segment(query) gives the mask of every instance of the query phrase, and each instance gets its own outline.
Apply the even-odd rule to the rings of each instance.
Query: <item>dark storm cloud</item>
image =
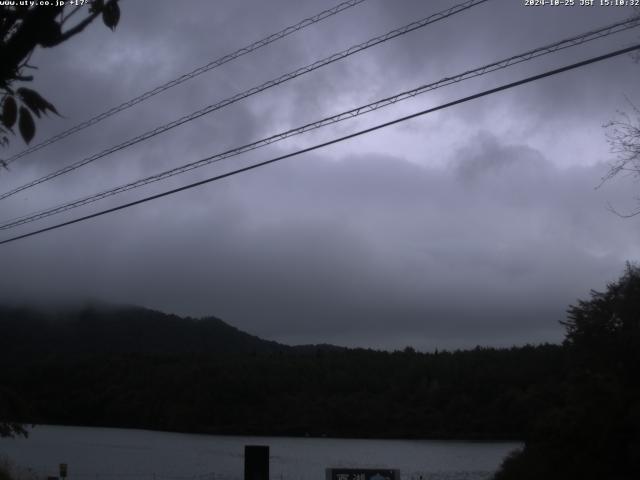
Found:
[[[27,242],[8,247],[17,265],[6,273],[14,280],[2,288],[17,298],[35,291],[58,297],[96,297],[143,304],[194,315],[216,313],[236,325],[268,337],[304,342],[317,341],[395,346],[409,343],[425,348],[483,343],[504,344],[526,339],[531,341],[560,339],[558,323],[569,301],[613,278],[624,263],[624,242],[620,242],[620,230],[634,233],[634,228],[605,213],[599,195],[592,195],[593,168],[558,171],[535,152],[527,152],[537,163],[520,162],[521,148],[501,145],[487,135],[475,141],[475,154],[448,171],[417,166],[396,158],[371,156],[327,162],[320,158],[288,163],[234,179],[222,190],[201,190],[178,199],[184,209],[169,217],[170,200],[95,224],[72,252],[65,249],[85,229],[75,228],[51,235],[47,249],[35,253]],[[462,174],[484,159],[490,167]],[[568,206],[565,197],[574,199]]]
[[[620,180],[594,191],[609,159],[601,125],[621,106],[622,94],[637,94],[637,64],[621,58],[605,66],[471,103],[361,139],[59,231],[2,247],[2,298],[9,301],[98,299],[142,305],[187,315],[216,315],[251,333],[288,342],[321,342],[394,348],[410,344],[426,349],[560,340],[560,321],[568,304],[617,277],[627,259],[637,258],[638,222],[622,220],[604,209],[608,201],[620,208],[631,207],[637,185]],[[359,104],[584,31],[626,16],[616,9],[526,9],[517,2],[496,1],[261,94],[100,161],[76,173],[2,202],[2,218],[7,218],[166,169]],[[122,22],[115,34],[96,24],[77,42],[36,54],[38,87],[66,116],[38,125],[40,139],[335,3],[274,1],[157,3],[123,2]],[[453,4],[449,2],[373,1],[243,59],[202,76],[15,164],[0,180],[13,186],[303,65]],[[502,73],[440,91],[357,122],[362,127],[538,71],[604,51],[638,36],[632,34]],[[231,169],[235,162],[263,159],[354,129],[350,124],[340,124],[333,131],[299,139],[144,189],[146,194]],[[92,209],[125,201],[115,198]]]

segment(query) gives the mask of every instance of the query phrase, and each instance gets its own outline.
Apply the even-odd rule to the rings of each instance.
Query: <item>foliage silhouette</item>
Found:
[[[14,5],[0,5],[0,93],[2,97],[2,113],[0,121],[0,145],[6,146],[9,142],[9,135],[17,121],[20,134],[25,142],[29,143],[35,135],[36,129],[33,115],[39,118],[44,113],[51,112],[58,115],[56,108],[36,91],[24,87],[14,88],[14,83],[33,81],[33,75],[24,75],[24,70],[36,68],[29,64],[30,57],[36,47],[50,48],[58,45],[81,33],[96,17],[101,16],[105,25],[114,31],[120,19],[118,0],[93,0],[89,5],[73,5],[70,1],[65,5],[34,5],[21,5],[19,1]],[[79,11],[86,12],[85,16],[71,27],[67,27],[69,20]]]
[[[565,323],[567,333],[564,347],[567,352],[567,376],[562,388],[562,399],[557,406],[538,416],[535,427],[529,434],[524,450],[507,458],[496,480],[540,478],[556,479],[640,479],[640,342],[640,268],[628,264],[624,275],[616,282],[609,284],[605,292],[591,291],[591,300],[582,300],[568,309],[568,319]]]

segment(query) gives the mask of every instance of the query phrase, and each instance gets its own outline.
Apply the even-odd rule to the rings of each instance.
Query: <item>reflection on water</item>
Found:
[[[41,476],[57,475],[58,463],[68,463],[69,480],[138,480],[230,480],[242,478],[244,445],[270,445],[270,471],[272,480],[323,480],[325,467],[400,468],[402,480],[482,480],[490,478],[505,456],[520,444],[510,442],[490,443],[400,440],[375,440],[312,438],[217,436],[170,433],[136,430],[75,427],[40,426],[34,429],[28,439],[0,439],[0,454],[4,454],[23,467],[29,468]]]

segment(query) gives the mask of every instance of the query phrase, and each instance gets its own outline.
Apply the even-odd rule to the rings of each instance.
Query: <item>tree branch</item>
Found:
[[[58,40],[50,46],[54,46],[65,41],[79,33],[83,31],[96,17],[102,13],[102,8],[90,14],[87,18],[86,18],[75,26],[67,31],[61,34]]]
[[[62,17],[61,24],[62,25],[70,19],[68,18],[70,18],[81,9],[85,7],[82,5],[78,5],[67,15]]]
[[[621,213],[617,210],[608,202],[607,201],[607,205],[606,209],[610,212],[621,218],[631,218],[640,215],[640,209],[633,211],[630,213],[625,214]]]

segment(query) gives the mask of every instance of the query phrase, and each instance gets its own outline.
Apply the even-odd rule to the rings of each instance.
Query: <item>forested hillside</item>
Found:
[[[104,307],[46,314],[24,309],[4,309],[0,342],[0,384],[21,402],[20,420],[29,422],[128,427],[200,432],[284,435],[320,435],[362,437],[523,438],[534,415],[558,401],[559,386],[564,377],[565,353],[560,346],[548,345],[503,349],[481,348],[459,352],[418,353],[409,348],[397,353],[321,346],[288,347],[245,334],[217,319],[192,320],[134,307]]]

